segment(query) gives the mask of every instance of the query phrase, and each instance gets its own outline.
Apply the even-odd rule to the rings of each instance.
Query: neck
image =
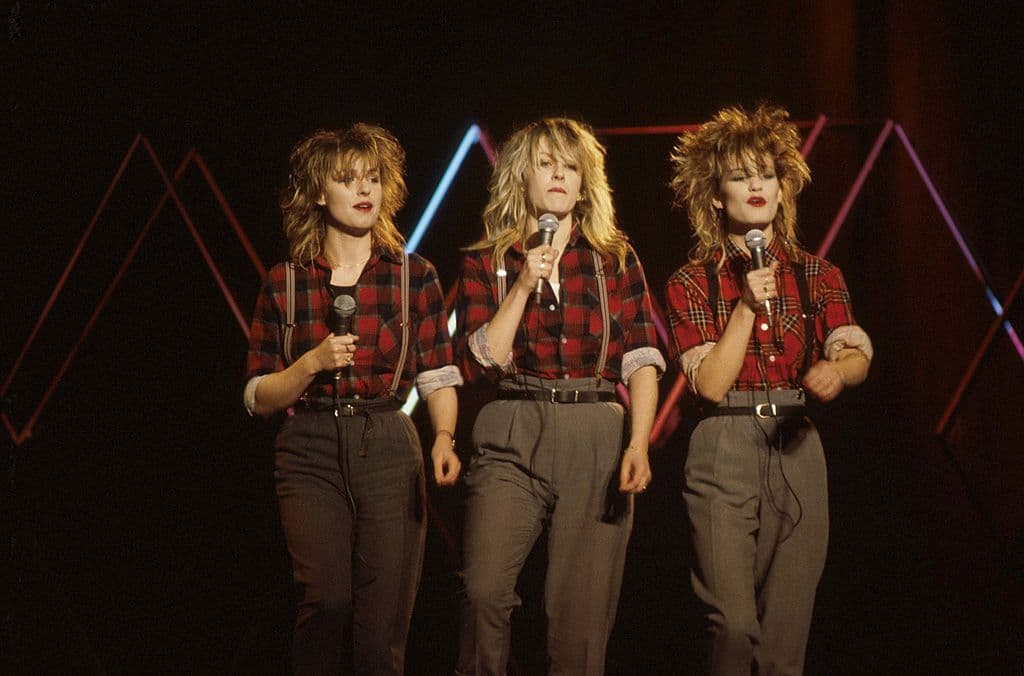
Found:
[[[342,232],[334,228],[329,228],[324,243],[325,256],[333,267],[351,267],[362,266],[369,259],[372,249],[372,238],[369,230],[357,235]]]
[[[737,224],[731,225],[728,235],[729,239],[738,247],[743,251],[746,251],[745,237],[747,232],[752,229],[761,229],[765,236],[765,244],[766,246],[772,242],[773,238],[773,229],[771,224],[764,226]]]

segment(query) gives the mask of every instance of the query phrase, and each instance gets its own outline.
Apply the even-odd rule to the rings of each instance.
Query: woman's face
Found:
[[[765,157],[760,168],[749,158],[743,161],[737,160],[730,162],[719,183],[719,197],[711,201],[716,209],[724,209],[728,223],[728,228],[731,233],[742,234],[752,228],[764,228],[772,223],[777,213],[781,195],[781,187],[776,173],[773,158]]]
[[[537,216],[546,213],[551,213],[561,220],[571,213],[579,199],[582,179],[578,166],[574,158],[556,158],[552,153],[550,144],[547,138],[543,137],[537,143],[537,162],[526,171],[525,178],[527,198],[533,214]]]
[[[357,158],[347,170],[341,169],[330,176],[317,203],[323,207],[329,224],[356,231],[365,231],[371,229],[378,219],[382,203],[382,187],[379,169],[370,167],[365,158]]]

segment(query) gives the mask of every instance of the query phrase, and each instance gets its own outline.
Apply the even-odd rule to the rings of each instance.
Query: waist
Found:
[[[779,389],[766,391],[762,390],[738,391],[734,390],[727,392],[723,400],[716,405],[708,403],[701,406],[701,417],[736,416],[752,416],[763,418],[802,416],[806,411],[806,397],[802,390]]]
[[[311,412],[334,411],[337,404],[339,416],[348,417],[375,412],[380,412],[400,410],[402,405],[401,401],[394,397],[384,397],[364,399],[360,398],[347,398],[336,400],[330,397],[312,396],[304,396],[297,401],[294,408],[296,412]]]
[[[510,400],[530,400],[561,404],[591,403],[616,401],[615,385],[610,381],[605,379],[599,380],[595,378],[551,379],[525,378],[521,376],[501,381],[498,386],[496,398]]]

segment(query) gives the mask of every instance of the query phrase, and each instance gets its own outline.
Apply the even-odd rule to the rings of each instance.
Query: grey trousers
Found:
[[[484,407],[473,426],[476,451],[465,478],[468,490],[464,539],[463,599],[458,674],[505,675],[509,658],[511,610],[521,603],[514,589],[524,563],[546,524],[549,528],[548,557],[544,587],[549,673],[598,675],[604,672],[606,645],[615,619],[633,513],[631,500],[617,492],[624,413],[619,403],[554,404],[549,402],[497,400]],[[563,389],[593,389],[593,378],[543,382],[545,387]],[[601,389],[613,390],[606,381]]]
[[[705,418],[692,434],[685,470],[685,499],[693,533],[696,562],[690,577],[696,594],[704,603],[711,641],[710,672],[714,675],[750,676],[752,664],[759,676],[801,675],[817,585],[825,563],[828,533],[827,477],[823,450],[816,430],[806,417],[766,418],[744,415]],[[751,393],[730,392],[727,406],[750,404]],[[788,406],[793,398],[773,393],[774,403]]]
[[[373,413],[372,431],[365,438],[366,455],[361,455],[366,417],[342,417],[341,454],[334,411],[298,413],[285,422],[276,440],[275,477],[281,520],[293,568],[294,580],[302,588],[293,638],[293,674],[343,674],[342,654],[346,628],[351,626],[353,666],[356,674],[402,674],[408,630],[421,572],[426,530],[423,460],[417,433],[410,418],[400,411]],[[354,520],[342,473],[346,474],[357,514]]]

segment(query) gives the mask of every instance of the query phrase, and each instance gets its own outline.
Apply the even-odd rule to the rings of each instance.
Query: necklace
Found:
[[[338,263],[336,264],[332,257],[328,256],[328,260],[331,264],[333,269],[355,268],[364,266],[369,259],[370,254],[366,254],[368,255],[361,261],[357,263]]]

